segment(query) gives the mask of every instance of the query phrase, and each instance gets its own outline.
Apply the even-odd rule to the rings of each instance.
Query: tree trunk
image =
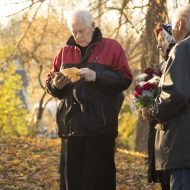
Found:
[[[142,35],[142,47],[141,66],[142,70],[146,68],[147,67],[153,67],[153,65],[155,65],[159,64],[159,52],[157,48],[157,44],[153,31],[157,23],[163,23],[166,21],[167,15],[166,0],[149,0],[148,7],[148,9],[146,17],[146,26],[144,31]],[[136,127],[136,137],[135,148],[137,151],[141,151],[146,152],[147,148],[147,138],[148,128],[146,123],[142,121],[142,118],[138,118],[138,121]]]
[[[101,28],[101,21],[102,7],[102,0],[99,0],[98,3],[98,22],[97,22],[99,27]]]
[[[49,99],[45,101],[45,98],[47,94],[44,90],[44,92],[41,98],[40,99],[38,107],[36,108],[37,110],[35,111],[34,109],[34,112],[31,120],[29,125],[30,127],[29,126],[30,130],[30,134],[31,136],[35,136],[39,128],[41,120],[42,120],[43,114],[47,104],[52,98]]]
[[[147,153],[147,149],[148,143],[147,145],[148,133],[148,127],[146,122],[144,122],[140,114],[139,115],[136,125],[136,138],[135,151],[142,152],[143,152]]]

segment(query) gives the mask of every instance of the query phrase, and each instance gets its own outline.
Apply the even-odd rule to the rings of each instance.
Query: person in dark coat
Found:
[[[169,184],[170,178],[169,171],[167,170],[160,171],[156,171],[155,166],[155,162],[154,147],[155,141],[156,131],[155,127],[157,123],[157,120],[153,119],[151,119],[148,123],[149,127],[148,138],[148,182],[150,183],[154,182],[157,183],[161,183],[162,190],[170,190],[170,188]],[[155,66],[156,73],[157,72],[163,72],[164,67],[166,62],[168,58],[168,55],[171,49],[174,45],[174,43],[171,31],[171,25],[169,24],[158,24],[155,30],[154,31],[157,42],[157,47],[159,48],[161,56],[162,56],[164,60],[158,65]]]
[[[124,50],[116,40],[102,37],[101,29],[95,27],[95,23],[90,13],[84,10],[77,10],[68,15],[68,25],[72,35],[65,46],[59,52],[54,61],[54,71],[48,79],[46,85],[47,92],[53,96],[61,100],[60,104],[58,108],[56,117],[58,126],[58,133],[62,140],[61,162],[60,166],[61,182],[60,186],[61,190],[116,190],[116,171],[114,159],[115,151],[115,139],[118,133],[118,115],[123,99],[122,91],[126,90],[130,85],[132,81],[132,76]],[[75,73],[74,78],[66,74],[66,70]]]
[[[190,136],[189,138],[190,131],[190,3],[178,9],[172,16],[172,32],[174,40],[176,43],[170,52],[164,71],[159,84],[159,93],[154,105],[152,107],[143,110],[143,117],[146,119],[155,118],[158,122],[156,126],[155,153],[155,165],[157,171],[166,170],[170,170],[170,190],[190,190]]]

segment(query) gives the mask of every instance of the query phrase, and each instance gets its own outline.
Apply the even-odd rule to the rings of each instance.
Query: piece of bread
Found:
[[[70,67],[72,68],[67,68],[60,71],[61,72],[66,76],[71,79],[72,82],[76,82],[76,81],[80,80],[80,76],[77,75],[80,73],[78,68],[74,67]]]

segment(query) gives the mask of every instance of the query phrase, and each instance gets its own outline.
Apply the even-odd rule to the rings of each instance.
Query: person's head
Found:
[[[93,34],[95,27],[95,23],[89,11],[85,10],[75,10],[68,15],[67,19],[67,23],[70,30],[74,38],[76,43],[82,47],[87,47],[91,41],[93,36]]]
[[[169,48],[173,42],[173,39],[171,31],[171,25],[169,24],[158,24],[155,30],[154,31],[157,42],[157,46],[160,51],[162,57],[166,59],[168,55],[168,52]]]
[[[190,4],[186,5],[176,10],[177,11],[173,14],[172,19],[172,32],[175,42],[177,42],[187,35],[190,31]]]

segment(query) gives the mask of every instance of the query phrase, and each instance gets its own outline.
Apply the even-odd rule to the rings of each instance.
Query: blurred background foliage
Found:
[[[26,110],[24,107],[23,103],[19,97],[18,99],[18,94],[22,87],[22,82],[20,76],[15,74],[15,65],[11,64],[13,65],[8,66],[5,71],[0,73],[0,114],[0,134],[3,135],[15,135],[19,136],[26,135],[28,134],[27,121],[28,115]]]
[[[144,67],[151,67],[159,63],[160,58],[153,32],[154,27],[158,22],[165,23],[170,22],[170,17],[173,11],[178,7],[186,3],[190,3],[190,0],[91,0],[81,0],[80,2],[76,0],[59,0],[55,1],[51,0],[9,0],[0,2],[0,100],[0,136],[9,135],[22,135],[31,136],[42,135],[51,138],[56,138],[56,134],[55,113],[58,101],[49,96],[44,90],[45,81],[48,73],[52,70],[52,64],[54,57],[60,49],[66,42],[70,34],[66,25],[66,18],[68,11],[72,10],[79,7],[89,9],[95,18],[97,26],[99,26],[103,32],[103,36],[113,38],[119,41],[122,45],[127,55],[129,64],[134,76],[138,74]],[[122,107],[119,118],[119,134],[117,140],[117,145],[131,149],[146,152],[147,134],[147,124],[131,109],[129,97],[135,84],[135,76],[134,81],[129,89],[125,93],[125,100]]]

